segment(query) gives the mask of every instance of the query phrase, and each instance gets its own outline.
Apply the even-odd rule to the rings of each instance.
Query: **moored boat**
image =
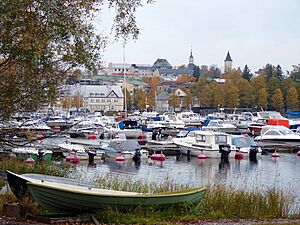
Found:
[[[195,203],[200,201],[204,194],[206,188],[195,188],[188,190],[166,193],[153,194],[147,193],[147,194],[135,192],[120,191],[96,188],[85,186],[77,186],[69,184],[65,184],[43,181],[35,181],[27,183],[30,193],[40,206],[50,211],[57,212],[77,212],[95,210],[103,209],[105,207],[128,208],[128,207],[151,206],[163,207],[185,203]]]

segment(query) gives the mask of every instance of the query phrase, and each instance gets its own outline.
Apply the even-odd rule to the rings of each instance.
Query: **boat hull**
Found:
[[[42,183],[33,183],[28,183],[29,190],[35,200],[45,209],[55,212],[73,212],[97,210],[108,207],[124,208],[142,206],[167,206],[177,204],[190,202],[192,203],[200,201],[206,189],[202,188],[193,189],[188,191],[176,192],[161,194],[141,194],[134,192],[113,191],[102,189],[97,189],[86,187],[73,187],[70,185],[63,185],[59,186],[49,183],[48,184]]]

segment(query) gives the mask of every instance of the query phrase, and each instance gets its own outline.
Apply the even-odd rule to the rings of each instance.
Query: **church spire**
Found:
[[[189,59],[189,64],[194,64],[194,58],[192,54],[192,48],[191,46],[191,51]]]

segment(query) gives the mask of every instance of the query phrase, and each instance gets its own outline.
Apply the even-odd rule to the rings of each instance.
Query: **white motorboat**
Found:
[[[284,126],[280,126],[266,125],[268,126],[263,126],[261,130],[261,134],[255,138],[256,143],[260,146],[280,146],[295,147],[300,145],[300,136],[288,128]]]
[[[233,124],[227,123],[225,121],[217,119],[206,119],[204,122],[203,127],[202,125],[202,130],[214,131],[217,132],[224,132],[233,133],[237,131],[237,128]]]
[[[193,156],[197,156],[202,153],[206,155],[206,157],[213,158],[217,158],[221,157],[220,150],[222,147],[227,146],[229,149],[231,145],[231,135],[221,132],[206,131],[200,130],[198,131],[193,131],[189,132],[187,136],[182,138],[174,138],[173,141],[180,149],[181,153]],[[229,154],[229,157],[234,157],[234,154]]]
[[[249,157],[249,153],[254,147],[257,152],[257,156],[261,156],[262,151],[260,147],[258,146],[257,145],[252,137],[248,136],[240,135],[232,135],[232,141],[231,150],[234,151],[243,153],[243,156]]]

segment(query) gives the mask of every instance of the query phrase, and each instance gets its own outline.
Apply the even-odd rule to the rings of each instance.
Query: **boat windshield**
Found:
[[[232,139],[232,144],[239,148],[243,147],[247,147],[254,146],[256,145],[253,139],[249,137],[245,137],[241,136],[240,137],[236,137]]]
[[[291,130],[287,128],[288,129],[281,129],[279,130],[281,134],[282,133],[284,135],[290,135],[295,133]]]
[[[187,130],[182,130],[178,133],[177,137],[184,137],[190,132]]]

